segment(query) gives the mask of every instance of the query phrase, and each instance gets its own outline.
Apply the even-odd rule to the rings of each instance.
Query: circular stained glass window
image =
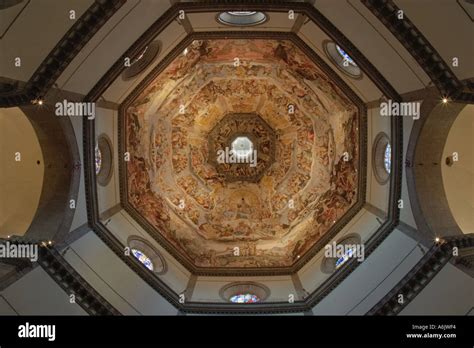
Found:
[[[353,60],[340,46],[336,45],[336,47],[337,51],[343,60],[343,61],[348,63],[349,64],[353,66],[357,66],[357,65]]]
[[[390,174],[391,168],[391,147],[390,143],[388,143],[385,148],[384,153],[384,167],[388,174]]]
[[[227,11],[219,14],[217,17],[218,22],[226,25],[239,26],[251,26],[261,24],[267,20],[267,16],[263,12],[251,11]]]
[[[391,149],[390,140],[387,134],[383,132],[378,133],[373,142],[372,157],[372,166],[374,175],[377,182],[383,185],[389,181],[391,173],[391,165],[392,153]]]
[[[100,149],[98,145],[96,145],[95,150],[95,171],[96,175],[98,175],[102,167],[102,154]]]
[[[260,301],[259,297],[257,295],[249,293],[245,293],[247,294],[237,294],[231,297],[230,296],[230,301],[234,303],[255,303]]]
[[[153,263],[149,257],[144,253],[140,250],[131,248],[133,249],[131,249],[133,256],[137,259],[147,268],[151,271],[153,271]]]
[[[343,264],[347,262],[353,255],[355,251],[355,248],[350,248],[339,258],[336,261],[335,265],[336,269],[340,268]]]
[[[335,64],[337,68],[344,72],[346,74],[353,78],[358,79],[362,78],[362,73],[360,69],[355,62],[349,55],[346,51],[334,42],[327,40],[323,40],[323,48],[326,54],[331,61]]]

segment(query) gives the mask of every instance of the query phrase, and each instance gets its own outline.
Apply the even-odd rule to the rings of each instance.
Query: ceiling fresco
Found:
[[[333,81],[290,41],[266,39],[220,39],[195,41],[153,80],[131,103],[125,111],[124,120],[125,149],[132,157],[125,163],[126,201],[139,214],[179,253],[199,268],[229,268],[290,267],[316,243],[358,200],[359,110]],[[235,163],[228,157],[224,163],[217,157],[239,137],[247,138],[238,142],[255,156],[255,163]]]

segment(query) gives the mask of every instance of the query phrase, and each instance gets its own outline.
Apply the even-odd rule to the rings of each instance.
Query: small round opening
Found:
[[[231,145],[231,149],[238,158],[243,159],[247,158],[252,154],[253,150],[253,144],[251,140],[247,137],[245,136],[242,136],[238,137],[233,141]]]
[[[353,78],[358,79],[362,78],[362,73],[360,69],[352,57],[341,47],[332,41],[326,40],[323,43],[323,48],[326,54],[331,61],[335,64],[337,68],[344,72],[346,74]]]
[[[217,17],[218,21],[223,24],[227,25],[238,26],[251,26],[261,24],[267,20],[267,16],[263,12],[251,11],[228,11],[220,13]]]

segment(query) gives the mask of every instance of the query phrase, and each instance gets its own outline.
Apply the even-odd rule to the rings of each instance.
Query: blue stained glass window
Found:
[[[350,65],[357,66],[357,65],[353,60],[340,46],[336,45],[336,48],[338,52],[343,59],[343,60],[348,62]]]
[[[99,146],[96,146],[95,151],[95,171],[96,175],[100,173],[102,162],[102,154],[99,148]]]
[[[384,167],[388,174],[389,173],[390,175],[391,167],[391,145],[388,143],[385,148],[384,155]]]
[[[247,293],[245,294],[237,294],[231,297],[230,300],[231,302],[236,303],[255,303],[260,301],[260,300],[258,296],[254,294]]]
[[[145,254],[141,251],[137,249],[131,249],[132,253],[134,256],[136,258],[147,268],[151,271],[153,271],[153,264],[150,258]]]
[[[338,259],[336,261],[336,265],[335,263],[336,269],[337,269],[345,263],[351,256],[352,258],[353,252],[354,254],[354,249],[350,248],[352,249],[347,250],[345,254]]]

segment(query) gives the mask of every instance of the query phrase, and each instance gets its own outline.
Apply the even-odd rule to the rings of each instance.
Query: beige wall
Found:
[[[35,132],[30,122],[19,108],[0,109],[0,237],[6,237],[10,235],[17,235],[22,236],[28,229],[35,215],[39,203],[43,182],[44,168],[42,152]],[[15,155],[18,151],[21,157],[21,161],[15,161]]]
[[[465,315],[469,313],[472,315],[474,300],[474,279],[448,262],[433,279],[400,313],[400,315]]]
[[[88,315],[77,303],[71,303],[69,296],[41,267],[36,268],[14,283],[0,293],[0,315]]]
[[[452,126],[447,139],[443,152],[442,163],[442,171],[443,183],[449,206],[454,218],[462,231],[465,233],[474,233],[474,130],[474,105],[467,105],[461,112]],[[446,157],[450,156],[457,151],[459,160],[450,167],[446,165],[445,161]]]

